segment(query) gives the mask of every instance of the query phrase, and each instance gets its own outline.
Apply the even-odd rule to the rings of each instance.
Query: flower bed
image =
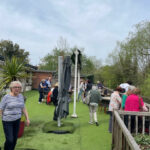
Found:
[[[150,150],[150,136],[149,135],[145,135],[139,134],[138,135],[134,135],[135,140],[139,146],[140,146],[141,150]]]

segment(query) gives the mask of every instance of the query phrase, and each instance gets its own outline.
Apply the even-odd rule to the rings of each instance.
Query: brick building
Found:
[[[39,70],[36,70],[32,71],[32,89],[38,89],[39,84],[43,78],[44,79],[45,79],[49,77],[52,77],[52,85],[58,81],[56,74],[56,71],[49,71]]]

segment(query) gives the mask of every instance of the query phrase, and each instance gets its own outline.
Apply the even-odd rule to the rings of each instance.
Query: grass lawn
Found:
[[[71,102],[69,106],[70,110],[70,114],[66,119],[62,119],[62,121],[65,125],[65,122],[69,123],[73,123],[75,128],[74,133],[64,134],[44,133],[43,131],[43,127],[47,122],[51,122],[53,117],[54,107],[53,105],[46,105],[45,103],[41,104],[38,104],[38,97],[39,95],[37,91],[28,91],[30,92],[26,92],[27,100],[26,105],[29,115],[31,123],[30,127],[25,127],[25,131],[23,137],[19,138],[17,143],[16,150],[30,149],[45,150],[110,150],[111,148],[111,135],[108,131],[108,124],[109,116],[105,114],[102,112],[98,112],[98,118],[100,125],[97,127],[96,125],[92,125],[88,124],[89,118],[89,114],[88,107],[84,104],[81,102],[77,102],[77,112],[78,118],[71,118],[70,115],[72,115],[73,109],[73,102]],[[0,123],[0,146],[2,147],[5,140],[1,122]]]

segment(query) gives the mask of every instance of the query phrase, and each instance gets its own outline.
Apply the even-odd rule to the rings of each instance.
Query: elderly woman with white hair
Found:
[[[20,121],[23,112],[25,114],[27,126],[31,123],[30,122],[26,108],[25,109],[24,98],[22,94],[21,95],[22,84],[18,81],[14,81],[10,83],[10,93],[5,95],[2,99],[2,100],[0,104],[0,113],[2,116],[2,122],[5,135],[6,140],[4,144],[4,150],[14,150],[16,145],[18,136]]]
[[[137,87],[130,85],[128,88],[127,92],[125,92],[122,96],[121,108],[124,110],[125,106],[125,103],[127,98],[131,93],[132,95],[132,91]]]
[[[96,126],[100,126],[99,125],[97,118],[97,111],[98,105],[100,100],[102,99],[99,91],[98,91],[96,86],[92,86],[92,90],[89,92],[90,96],[89,107],[90,120],[89,123],[92,124],[93,124],[95,121],[96,125]],[[93,116],[94,118],[94,122],[93,121]]]

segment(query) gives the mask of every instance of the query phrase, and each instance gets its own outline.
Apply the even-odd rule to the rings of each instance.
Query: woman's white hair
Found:
[[[92,90],[97,90],[97,86],[93,85],[92,88]]]
[[[136,87],[131,85],[128,87],[128,90],[133,91]]]
[[[15,86],[14,85],[18,84],[22,89],[22,85],[20,81],[12,81],[10,84],[9,88],[11,89]]]

